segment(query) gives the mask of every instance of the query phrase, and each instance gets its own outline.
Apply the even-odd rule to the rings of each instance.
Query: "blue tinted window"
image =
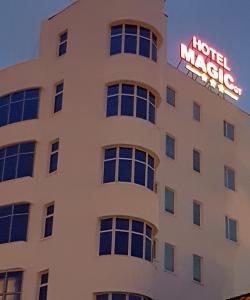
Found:
[[[146,238],[145,253],[145,259],[149,261],[152,261],[152,240],[151,240],[148,238]]]
[[[136,54],[137,48],[137,26],[131,25],[126,25],[125,28],[125,41],[124,52],[127,53],[131,53]]]
[[[29,214],[29,204],[14,204],[16,205],[12,205],[0,207],[0,243],[6,243],[18,241],[26,241],[27,239],[28,220]]]
[[[0,149],[0,181],[4,181],[28,176],[32,177],[33,173],[34,156],[35,148],[35,143],[26,143],[24,144],[18,144],[10,146],[9,147]]]
[[[121,53],[122,47],[122,36],[120,35],[117,36],[111,37],[111,38],[110,55],[114,55],[120,53]]]
[[[140,221],[134,221],[133,219],[132,224],[132,231],[140,233],[143,233],[144,229],[144,223]]]
[[[128,255],[128,240],[129,236],[128,232],[118,231],[116,231],[115,240],[115,254],[126,255]]]
[[[114,293],[112,295],[112,300],[126,300],[126,294]]]
[[[138,234],[134,234],[133,232],[132,237],[131,254],[131,256],[140,257],[138,258],[143,258],[143,236]]]
[[[105,232],[100,234],[100,242],[99,255],[107,255],[111,254],[112,238],[112,232]]]
[[[201,224],[201,217],[200,204],[196,202],[193,202],[193,224],[200,226]]]
[[[0,288],[1,286],[0,295],[1,299],[10,299],[19,300],[21,299],[22,289],[22,276],[23,272],[21,271],[17,271],[13,272],[4,272],[0,273]]]
[[[170,212],[168,213],[174,214],[174,191],[167,188],[165,190],[165,211]]]
[[[144,100],[140,98],[137,98],[136,115],[138,117],[143,119],[147,119],[147,101]]]
[[[165,251],[164,262],[165,270],[172,272],[174,272],[174,248],[173,246],[169,244],[165,244]]]
[[[132,116],[134,115],[134,98],[133,96],[123,95],[122,94],[121,105],[121,115]]]
[[[227,217],[225,218],[226,224],[226,238],[232,241],[237,242],[237,221]]]
[[[96,300],[108,300],[108,294],[101,294],[103,295],[98,295],[96,296]]]
[[[228,167],[224,167],[224,173],[225,187],[229,188],[231,190],[235,191],[235,171],[232,169]]]
[[[63,89],[64,85],[65,84],[61,83],[56,86],[56,92],[54,102],[54,113],[58,112],[58,111],[62,110],[63,100]]]
[[[107,103],[107,108],[106,115],[107,117],[114,116],[118,115],[118,110],[119,100],[118,96],[110,96],[109,98],[108,96]]]
[[[171,106],[175,106],[175,91],[169,87],[167,87],[167,103],[171,105]]]
[[[129,300],[140,300],[143,298],[141,296],[130,294],[129,296]]]
[[[139,54],[142,56],[146,57],[150,57],[150,40],[146,39],[142,37],[140,39],[140,43]]]
[[[46,207],[46,212],[44,228],[44,236],[45,238],[51,236],[53,233],[54,214],[54,204],[50,204],[50,205]]]
[[[197,255],[193,255],[193,280],[199,282],[201,282],[201,257]]]
[[[193,170],[196,170],[194,171],[200,172],[200,152],[196,150],[193,150]]]
[[[39,89],[32,89],[19,92],[15,92],[15,93],[0,97],[0,127],[10,124],[26,120],[36,119],[38,117],[39,97]]]
[[[53,143],[52,142],[51,147],[50,162],[49,169],[49,173],[52,173],[56,171],[58,166],[59,150],[59,143],[58,141]]]
[[[104,166],[104,170],[103,183],[114,182],[114,181],[125,182],[131,182],[148,187],[149,189],[153,190],[154,186],[154,158],[150,155],[149,155],[144,151],[137,149],[121,147],[117,149],[113,148],[105,149]],[[118,162],[118,168],[115,166]],[[116,153],[118,153],[118,157],[116,157]]]
[[[117,218],[116,221],[116,229],[128,230],[129,228],[129,220],[127,219]]]
[[[48,279],[49,275],[47,271],[46,273],[41,274],[40,284],[39,295],[39,300],[47,300],[48,284]]]
[[[58,49],[58,55],[60,56],[64,55],[67,51],[67,43],[68,35],[67,31],[65,32],[60,35],[60,39]]]
[[[108,218],[110,219],[102,219],[101,222],[101,231],[109,230],[112,229],[112,218]]]
[[[170,158],[175,159],[175,139],[172,137],[167,135],[166,138],[166,155]]]

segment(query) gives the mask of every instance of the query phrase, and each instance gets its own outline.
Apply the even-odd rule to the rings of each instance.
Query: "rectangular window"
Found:
[[[45,218],[44,227],[44,238],[51,236],[53,234],[53,230],[54,214],[54,203],[52,203],[46,206]]]
[[[169,87],[167,87],[167,99],[166,99],[168,104],[172,105],[170,106],[175,106],[175,91]]]
[[[58,112],[58,111],[62,110],[63,99],[63,95],[64,83],[62,82],[58,84],[57,83],[55,92],[54,107],[54,113]]]
[[[40,274],[39,292],[39,299],[37,300],[47,300],[48,286],[49,272],[47,271],[45,271]]]
[[[170,212],[168,213],[174,214],[175,204],[174,202],[175,198],[175,192],[172,190],[166,187],[165,190],[165,211]]]
[[[224,136],[233,141],[234,139],[234,125],[231,124],[226,121],[224,121]]]
[[[235,171],[232,169],[226,166],[224,168],[224,179],[225,187],[227,187],[227,188],[232,190],[235,191]]]
[[[56,141],[52,143],[51,146],[50,162],[49,167],[49,173],[53,173],[53,172],[57,171],[58,164],[59,150],[59,141]]]
[[[0,299],[3,300],[10,300],[12,299],[16,300],[20,300],[22,295],[22,280],[23,272],[21,271],[8,271],[6,272],[1,272],[0,275]]]
[[[193,257],[193,280],[200,283],[202,282],[202,257],[199,256],[194,254]]]
[[[194,102],[193,103],[193,119],[200,122],[200,105],[198,103]]]
[[[200,153],[199,151],[194,149],[193,152],[193,170],[197,172],[200,172]]]
[[[174,258],[175,247],[167,243],[166,242],[165,247],[164,266],[166,271],[173,272],[174,272],[174,266],[175,268],[174,263],[175,265]]]
[[[201,224],[201,204],[196,201],[193,201],[193,224],[198,225],[196,226],[200,226]]]
[[[67,51],[67,46],[68,32],[66,31],[64,32],[61,34],[60,33],[59,39],[58,54],[58,56],[60,56],[64,55]]]
[[[170,158],[175,159],[175,138],[172,137],[168,135],[166,137],[166,155]]]
[[[226,238],[232,241],[237,242],[237,221],[228,217],[225,217],[226,233]]]

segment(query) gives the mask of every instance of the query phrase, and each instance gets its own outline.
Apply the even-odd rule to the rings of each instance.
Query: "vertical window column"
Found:
[[[54,203],[47,205],[46,208],[46,213],[44,225],[44,238],[51,236],[53,232],[54,215]]]
[[[13,299],[16,300],[20,300],[22,295],[22,282],[23,272],[21,271],[8,271],[6,272],[1,272],[0,275],[0,299],[3,300],[9,300]]]
[[[49,272],[47,271],[43,272],[42,272],[40,276],[40,280],[39,295],[39,300],[47,300],[48,286]]]
[[[193,224],[199,226],[201,226],[201,204],[196,201],[193,201]]]
[[[63,98],[63,94],[64,84],[63,82],[61,83],[56,85],[56,90],[54,102],[54,113],[58,112],[58,111],[62,110]]]
[[[166,187],[165,190],[165,211],[169,213],[174,214],[175,210],[175,192],[169,188]]]
[[[68,37],[68,33],[66,30],[64,33],[60,34],[59,39],[58,54],[58,56],[62,56],[62,55],[66,54],[67,50],[67,43]]]
[[[202,282],[202,257],[199,256],[194,254],[193,257],[193,280],[200,283]]]
[[[200,173],[200,156],[201,156],[199,151],[194,149],[193,152],[193,170]]]
[[[50,162],[49,169],[49,173],[53,173],[53,172],[57,171],[58,166],[59,150],[59,141],[56,141],[52,143],[51,146]]]
[[[172,137],[168,135],[166,135],[166,153],[167,157],[172,158],[170,159],[175,159],[175,138]]]
[[[226,233],[226,238],[234,242],[237,242],[237,221],[231,218],[227,217],[225,217]]]

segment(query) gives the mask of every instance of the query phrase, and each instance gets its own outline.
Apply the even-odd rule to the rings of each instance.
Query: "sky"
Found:
[[[167,38],[168,48],[168,61],[175,66],[179,63],[179,46],[181,42],[188,43],[194,34],[198,36],[220,51],[228,57],[230,66],[236,79],[237,84],[243,89],[243,94],[237,104],[241,108],[250,113],[250,0],[167,0],[166,13],[168,16],[168,34]],[[47,18],[59,11],[72,2],[71,0],[0,0],[0,34],[1,38],[0,51],[0,69],[36,57],[38,52],[40,24],[42,20]]]

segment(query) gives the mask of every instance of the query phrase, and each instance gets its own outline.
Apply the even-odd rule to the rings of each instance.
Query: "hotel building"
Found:
[[[79,0],[42,24],[39,58],[0,70],[0,300],[67,300],[72,299],[95,300],[223,300],[249,292],[250,237],[250,198],[250,116],[228,101],[223,99],[167,63],[166,31],[167,25],[163,0],[109,0],[103,1]]]

